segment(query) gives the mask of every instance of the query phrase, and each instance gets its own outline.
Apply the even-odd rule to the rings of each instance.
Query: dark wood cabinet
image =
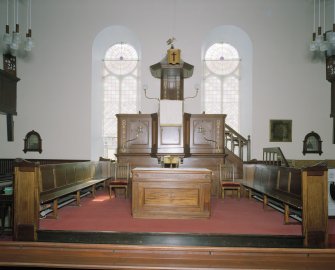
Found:
[[[0,113],[5,114],[17,115],[17,83],[20,79],[13,75],[9,73],[2,70],[0,70]]]
[[[20,79],[11,73],[7,71],[0,70],[0,114],[5,114],[7,119],[7,141],[14,141],[14,126],[13,115],[17,115],[17,83]]]

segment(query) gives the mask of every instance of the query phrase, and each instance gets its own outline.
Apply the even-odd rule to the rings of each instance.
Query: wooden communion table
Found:
[[[212,171],[204,168],[136,168],[132,170],[132,216],[135,218],[185,219],[200,218],[210,218],[211,180]]]

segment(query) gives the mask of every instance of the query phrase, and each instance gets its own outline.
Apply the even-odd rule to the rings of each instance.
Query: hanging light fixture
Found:
[[[316,30],[316,9],[315,0],[314,0],[313,19],[313,39],[311,44],[310,45],[310,50],[313,51],[318,51],[323,44],[324,40],[324,36],[322,35],[321,18],[321,5],[320,0],[318,0],[318,26]]]
[[[34,43],[32,39],[31,21],[31,0],[28,0],[27,7],[27,29],[25,45],[24,47],[25,51],[31,51],[34,46]]]
[[[320,51],[323,52],[327,51],[328,47],[328,43],[326,39],[326,33],[325,16],[326,18],[325,13],[325,6],[326,0],[324,0],[323,3],[323,24],[324,30],[323,37],[322,41],[320,45]]]
[[[9,45],[11,44],[11,36],[9,32],[9,13],[8,15],[9,11],[9,0],[7,0],[6,9],[6,21],[5,32],[3,38],[4,45],[6,46],[5,50],[7,50]]]
[[[326,53],[328,56],[333,55],[335,55],[335,0],[333,0],[333,27],[332,31],[327,31],[326,34],[326,40],[328,44],[327,50]]]
[[[13,10],[13,31],[10,35],[9,16],[9,0],[7,0],[6,7],[6,19],[5,32],[3,36],[3,49],[4,53],[9,53],[14,56],[19,55],[24,56],[28,54],[19,54],[19,50],[23,50],[26,52],[30,52],[34,46],[34,42],[32,38],[32,27],[31,29],[32,21],[32,0],[26,0],[27,14],[27,30],[26,35],[24,41],[22,38],[19,27],[19,6],[20,0],[12,0],[13,6],[12,4]]]
[[[17,0],[14,0],[14,18],[15,32],[13,32],[12,39],[12,43],[11,41],[10,47],[13,51],[14,55],[19,48],[19,47],[21,40],[21,35],[19,31],[18,12],[18,4]]]
[[[318,0],[318,21],[319,25],[318,26],[316,30],[316,28],[315,23],[316,25],[316,5],[315,0],[314,0],[313,19],[313,37],[312,41],[310,45],[310,51],[319,52],[325,52],[326,56],[335,55],[335,0],[333,0],[334,13],[333,28],[332,30],[326,31],[326,20],[325,16],[326,12],[326,0],[323,0],[323,26],[324,30],[322,34],[321,19],[321,0]]]

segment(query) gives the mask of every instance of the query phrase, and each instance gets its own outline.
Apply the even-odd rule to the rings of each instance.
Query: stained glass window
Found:
[[[112,45],[106,52],[104,60],[103,73],[103,78],[104,100],[103,104],[104,108],[103,113],[103,129],[104,151],[104,156],[115,159],[114,158],[117,146],[117,121],[116,114],[123,113],[137,113],[137,105],[139,73],[139,60],[137,51],[130,44],[122,43],[123,42]]]
[[[204,62],[204,109],[206,113],[213,114],[227,114],[226,121],[227,124],[237,131],[239,131],[239,100],[240,96],[239,89],[239,78],[240,74],[239,67],[240,63],[239,54],[235,47],[227,43],[215,43],[206,50]]]

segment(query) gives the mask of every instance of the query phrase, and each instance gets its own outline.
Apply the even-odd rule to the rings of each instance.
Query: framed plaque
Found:
[[[322,143],[321,139],[319,135],[313,131],[312,131],[305,136],[303,143],[303,152],[304,156],[306,153],[316,153],[320,155],[323,153],[322,150]]]
[[[33,131],[28,132],[24,140],[24,153],[28,152],[29,151],[37,152],[41,153],[42,151],[42,140],[40,136],[36,131],[32,130]]]
[[[270,142],[292,142],[292,120],[270,120]]]

